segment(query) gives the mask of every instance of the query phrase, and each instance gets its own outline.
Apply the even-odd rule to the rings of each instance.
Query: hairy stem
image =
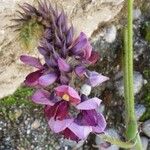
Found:
[[[137,123],[135,115],[134,106],[134,93],[133,76],[133,0],[128,0],[128,25],[126,30],[125,28],[124,43],[124,47],[125,45],[124,52],[124,87],[125,85],[124,92],[125,97],[126,113],[126,124],[127,128],[126,133],[127,140],[129,140],[129,141],[135,138],[138,131]],[[142,148],[140,138],[138,133],[137,139],[136,147],[135,145],[136,150],[142,150]]]
[[[112,144],[117,145],[121,148],[123,148],[127,149],[132,148],[136,145],[136,142],[133,138],[133,141],[121,141],[120,139],[114,138],[108,135],[104,134],[99,134],[98,136],[105,141],[106,141]]]

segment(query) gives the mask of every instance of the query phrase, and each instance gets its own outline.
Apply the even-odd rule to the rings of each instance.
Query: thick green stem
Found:
[[[128,86],[129,88],[128,71],[128,57],[127,53],[128,49],[128,33],[126,28],[125,27],[124,34],[124,49],[122,57],[123,59],[123,65],[124,77],[123,75],[124,83],[124,91],[125,105],[125,115],[126,113],[125,117],[126,117],[125,119],[127,125],[129,121],[129,108],[128,110],[129,106],[129,90]]]
[[[124,58],[124,82],[125,90],[124,90],[126,110],[126,124],[127,128],[126,133],[127,140],[131,140],[135,138],[138,132],[137,122],[136,120],[134,108],[134,93],[133,76],[133,0],[128,0],[128,25],[126,30],[125,28],[124,47],[125,45]],[[136,147],[135,145],[136,150],[142,150],[141,142],[140,140],[139,133],[137,137],[137,142]]]

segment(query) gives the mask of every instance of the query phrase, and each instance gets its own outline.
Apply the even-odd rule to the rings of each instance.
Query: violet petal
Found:
[[[98,60],[100,58],[99,53],[93,50],[90,57],[88,59],[89,64],[95,64]]]
[[[66,75],[62,75],[61,73],[60,78],[61,85],[62,84],[68,85],[69,83],[69,77]]]
[[[77,76],[82,77],[85,75],[86,71],[86,67],[82,65],[79,65],[75,67],[75,70],[74,70]]]
[[[74,123],[72,123],[67,127],[78,137],[80,138],[78,139],[86,139],[90,132],[92,132],[92,127],[90,126],[81,126],[73,122]]]
[[[53,118],[51,118],[48,123],[50,128],[53,132],[58,133],[64,130],[69,126],[70,126],[71,123],[72,125],[73,119],[68,119],[60,120],[56,120]]]
[[[98,72],[93,71],[88,73],[88,77],[87,84],[91,85],[93,87],[97,86],[104,82],[108,80],[109,78],[98,73]]]
[[[56,81],[57,77],[58,76],[54,73],[49,73],[45,75],[42,75],[39,79],[39,84],[43,86],[48,86],[52,84]]]
[[[58,120],[62,120],[66,118],[67,117],[68,117],[69,103],[66,101],[60,100],[62,101],[60,101],[54,104],[56,105],[52,106],[50,110],[49,111],[49,117],[54,117],[54,119]]]
[[[61,71],[65,72],[69,72],[71,68],[69,64],[63,59],[62,58],[58,58],[58,66],[60,70]]]
[[[67,34],[66,41],[68,46],[70,46],[71,42],[72,43],[74,31],[74,29],[72,25],[67,32]]]
[[[61,133],[65,136],[63,137],[68,139],[71,140],[78,142],[79,140],[79,139],[70,129],[67,128]]]
[[[97,109],[99,106],[101,102],[101,100],[96,97],[94,98],[92,98],[83,102],[82,102],[76,106],[77,109],[82,110],[86,110]]]
[[[33,72],[29,74],[26,78],[24,82],[25,82],[26,85],[30,86],[34,86],[38,85],[38,80],[42,75],[43,74],[41,70],[40,70]]]
[[[93,128],[92,126],[93,132],[99,133],[104,132],[104,131],[106,127],[106,121],[103,115],[99,113],[98,114],[98,122],[97,126],[93,126]]]
[[[48,91],[44,90],[38,90],[33,94],[32,99],[32,101],[35,103],[44,105],[48,105],[53,106],[54,104],[54,103],[50,101],[49,96],[50,98],[50,93]]]
[[[87,46],[87,37],[86,36],[82,31],[79,36],[75,41],[72,48],[72,53],[76,55],[79,55],[83,53],[83,49]]]
[[[48,50],[47,52],[46,49],[44,47],[40,47],[39,45],[38,50],[40,53],[40,54],[44,56],[48,54]]]
[[[55,90],[57,95],[61,97],[65,94],[68,94],[69,95],[69,99],[72,104],[76,104],[80,103],[81,98],[80,97],[78,93],[79,92],[77,92],[71,87],[66,85],[62,85],[55,88]]]
[[[20,60],[24,63],[37,68],[41,69],[43,67],[39,59],[37,58],[25,55],[21,55],[20,58]]]

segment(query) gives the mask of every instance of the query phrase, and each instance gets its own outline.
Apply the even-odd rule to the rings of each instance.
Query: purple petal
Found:
[[[57,95],[61,97],[65,94],[68,94],[69,96],[69,100],[71,103],[76,105],[76,104],[80,103],[81,98],[80,97],[78,93],[79,92],[77,92],[71,87],[66,85],[62,85],[55,88],[55,90]]]
[[[73,122],[73,123],[68,126],[69,129],[78,137],[80,138],[78,139],[86,139],[90,132],[92,132],[92,127],[90,126],[81,126]]]
[[[92,47],[89,41],[87,41],[86,47],[84,49],[83,56],[80,57],[87,59],[86,60],[90,58],[92,51]]]
[[[45,56],[45,61],[47,65],[51,67],[56,67],[57,65],[58,67],[57,62],[53,55],[49,56]]]
[[[67,117],[68,117],[69,103],[65,101],[61,100],[63,101],[57,101],[59,102],[55,103],[55,105],[50,108],[49,112],[48,116],[49,114],[49,117],[54,117],[55,120],[62,120],[66,118]]]
[[[42,75],[43,74],[41,70],[36,71],[31,73],[26,77],[25,84],[29,86],[34,86],[38,85],[38,80]]]
[[[60,75],[60,80],[61,84],[63,84],[68,85],[69,83],[69,77],[66,75]]]
[[[98,73],[94,71],[88,73],[88,77],[87,84],[91,85],[93,87],[97,86],[104,82],[108,80],[109,78]]]
[[[41,69],[43,67],[39,59],[37,58],[25,55],[21,55],[23,56],[20,56],[20,60],[24,63],[37,68]]]
[[[46,29],[44,33],[44,37],[47,39],[50,39],[52,35],[52,32],[50,28],[49,28],[47,29]]]
[[[39,78],[39,84],[43,86],[48,86],[52,84],[56,81],[57,77],[58,76],[54,73],[50,73],[45,75],[44,75]]]
[[[73,45],[72,50],[73,54],[79,55],[79,54],[83,53],[83,49],[87,46],[87,41],[88,41],[86,36],[82,31],[79,36],[75,41]]]
[[[95,64],[98,60],[100,58],[99,53],[93,50],[91,53],[91,55],[88,59],[89,64]]]
[[[48,54],[48,50],[47,52],[46,49],[44,47],[40,47],[39,45],[38,50],[42,56],[43,54],[44,56]]]
[[[103,115],[102,114],[98,114],[98,122],[97,126],[93,126],[93,128],[92,126],[93,132],[99,133],[104,132],[104,131],[106,127],[106,121]]]
[[[94,98],[92,98],[83,102],[82,102],[76,106],[77,109],[82,110],[89,110],[98,108],[101,102],[101,100],[96,97]]]
[[[66,16],[63,10],[62,11],[58,18],[57,23],[60,28],[61,28],[62,32],[66,32],[67,30],[67,23]]]
[[[66,41],[68,46],[70,46],[71,42],[72,44],[73,39],[74,29],[72,25],[67,32],[67,34]]]
[[[72,125],[73,119],[69,119],[59,120],[54,120],[54,118],[51,118],[48,123],[50,128],[53,132],[58,133],[64,130],[69,126],[70,126],[71,123]]]
[[[68,139],[71,140],[78,142],[79,140],[79,139],[70,129],[67,128],[61,133],[65,136],[63,137]]]
[[[48,105],[53,106],[54,104],[54,103],[50,101],[49,96],[50,98],[50,93],[48,91],[42,90],[38,90],[33,94],[32,99],[32,101],[35,103],[44,105]]]
[[[99,133],[103,132],[106,127],[106,122],[104,116],[101,114],[96,112],[98,111],[95,110],[82,110],[78,115],[75,121],[77,124],[85,126],[91,126],[94,133],[95,132]]]
[[[60,70],[60,71],[69,72],[71,68],[69,64],[63,59],[62,58],[58,58],[58,66]]]
[[[76,105],[76,104],[80,103],[81,99],[77,91],[72,88],[73,87],[68,87],[68,95],[69,93],[71,103]]]
[[[85,75],[86,71],[86,67],[82,65],[79,65],[75,67],[75,72],[77,76],[82,77]]]

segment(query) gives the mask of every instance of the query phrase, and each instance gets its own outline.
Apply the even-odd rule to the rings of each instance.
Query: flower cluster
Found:
[[[67,18],[64,12],[59,13],[57,9],[55,9],[48,3],[44,2],[40,2],[38,8],[36,8],[26,3],[22,8],[24,12],[20,13],[22,17],[20,20],[24,22],[33,18],[36,18],[39,23],[44,27],[44,33],[41,39],[40,44],[38,47],[39,54],[43,55],[45,62],[43,65],[40,61],[39,58],[23,55],[20,57],[21,61],[28,65],[35,67],[37,70],[31,73],[27,76],[25,80],[25,84],[36,88],[36,92],[32,95],[32,101],[38,104],[44,105],[44,109],[45,117],[47,118],[50,129],[54,132],[62,135],[66,138],[77,141],[84,139],[92,132],[96,133],[100,133],[104,131],[106,124],[105,120],[102,114],[98,113],[97,109],[102,101],[96,97],[92,98],[89,98],[89,93],[87,94],[81,90],[80,84],[86,84],[91,87],[97,86],[108,79],[108,78],[94,71],[88,70],[88,66],[95,64],[99,58],[98,52],[94,51],[86,35],[82,31],[76,39],[74,36],[74,30],[73,26],[68,27]]]

